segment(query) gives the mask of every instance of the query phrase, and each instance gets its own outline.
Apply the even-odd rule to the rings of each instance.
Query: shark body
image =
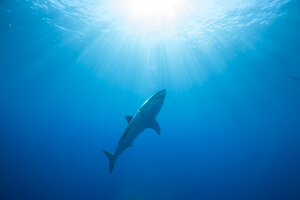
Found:
[[[102,150],[109,160],[110,173],[112,173],[116,159],[124,150],[133,145],[133,142],[137,136],[141,134],[146,128],[150,128],[156,131],[159,136],[160,132],[160,127],[157,121],[156,122],[156,117],[161,109],[165,99],[166,93],[166,89],[163,89],[155,94],[145,101],[135,114],[134,116],[125,116],[128,123],[128,125],[120,139],[116,149],[114,153],[109,152],[105,150]]]

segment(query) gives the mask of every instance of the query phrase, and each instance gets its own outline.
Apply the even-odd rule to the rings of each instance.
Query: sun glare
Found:
[[[182,0],[130,0],[129,5],[129,11],[131,16],[134,20],[147,21],[153,23],[153,22],[172,21],[178,16],[178,11],[183,7]]]

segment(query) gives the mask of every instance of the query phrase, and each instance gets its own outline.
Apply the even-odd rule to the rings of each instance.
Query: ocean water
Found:
[[[161,200],[206,199],[213,200],[300,199],[300,2],[296,0],[169,0],[163,1],[105,0],[0,0],[0,199],[42,199]],[[147,98],[164,88],[168,90],[165,102],[157,118],[161,128],[160,137],[147,128],[135,141],[133,147],[125,151],[117,160],[113,173],[109,173],[108,161],[101,149],[114,151],[127,123],[124,116],[133,115]]]

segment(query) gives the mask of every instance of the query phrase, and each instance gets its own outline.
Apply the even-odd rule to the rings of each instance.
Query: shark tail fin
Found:
[[[115,161],[115,157],[114,154],[105,150],[102,150],[109,160],[109,163],[110,173],[112,173],[114,166]]]

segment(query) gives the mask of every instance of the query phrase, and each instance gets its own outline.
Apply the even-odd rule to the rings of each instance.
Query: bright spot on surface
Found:
[[[147,21],[152,23],[154,22],[158,22],[174,20],[178,15],[178,11],[182,9],[184,5],[182,0],[130,0],[129,3],[129,11],[130,17],[134,19],[135,20]]]

